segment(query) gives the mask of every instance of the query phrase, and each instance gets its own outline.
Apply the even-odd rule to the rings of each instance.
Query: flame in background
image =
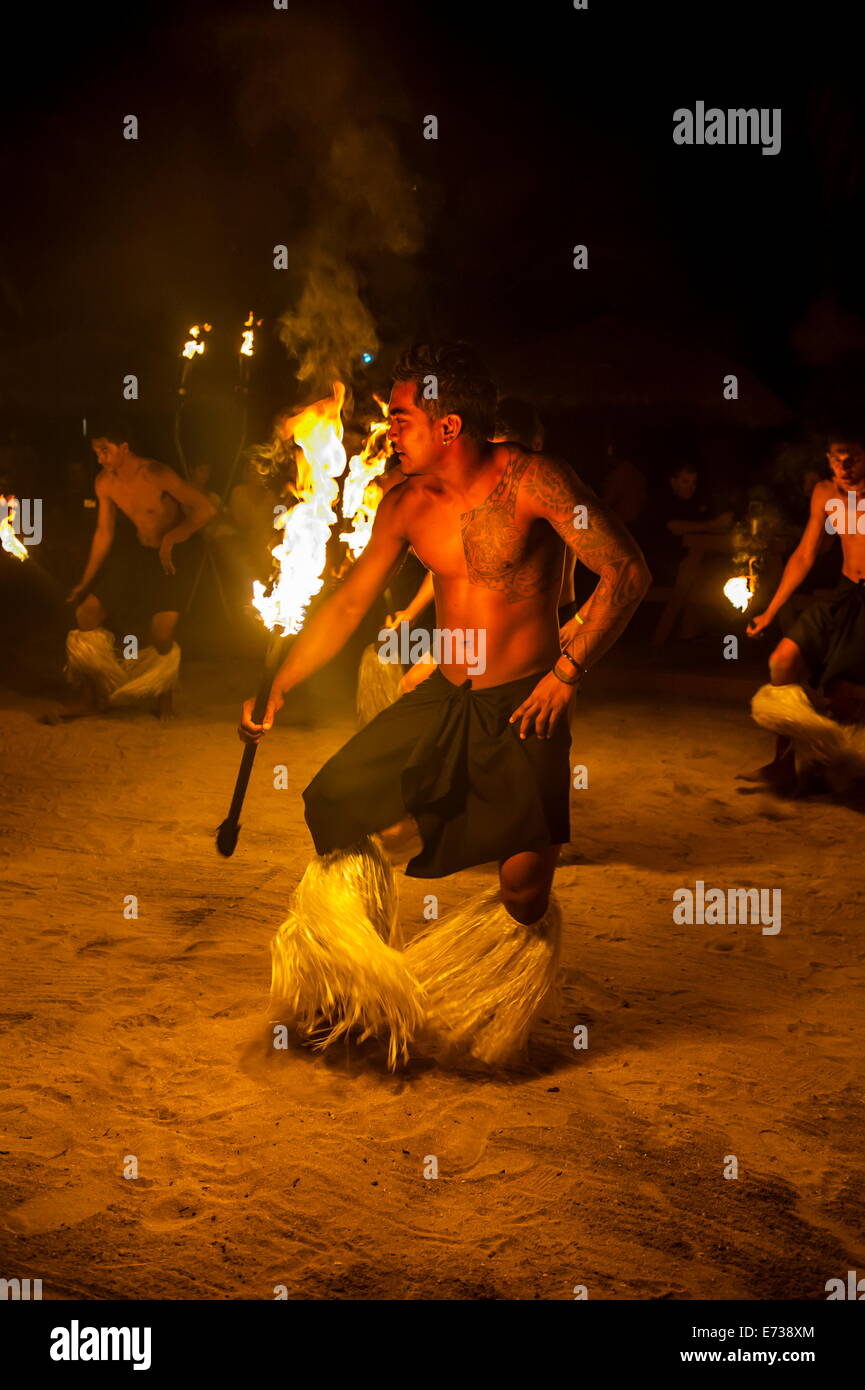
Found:
[[[183,357],[191,360],[197,355],[203,354],[206,346],[201,336],[202,333],[211,333],[212,325],[205,323],[201,325],[193,325],[189,331],[190,336],[183,348],[181,353]]]
[[[388,407],[377,395],[376,400],[383,418],[371,424],[361,453],[351,458],[343,487],[342,508],[344,519],[352,522],[352,530],[340,533],[339,539],[346,542],[352,558],[356,560],[369,542],[376,511],[383,495],[382,487],[374,480],[384,472],[389,454],[387,441]]]
[[[346,467],[341,410],[345,395],[345,386],[335,381],[332,396],[317,402],[281,422],[282,437],[291,437],[300,450],[297,484],[299,502],[276,519],[275,526],[284,533],[273,551],[276,573],[269,588],[256,580],[253,585],[253,603],[268,630],[290,634],[300,632],[310,601],[323,587],[328,539],[337,515],[332,506],[339,496],[338,481]]]
[[[255,328],[261,326],[263,320],[254,320],[254,314],[251,310],[243,326],[241,341],[240,352],[241,356],[252,358],[255,351]]]
[[[14,496],[6,497],[0,494],[0,509],[6,508],[6,515],[0,522],[0,547],[21,561],[28,559],[28,549],[19,541],[14,529],[14,515],[18,499]]]
[[[740,611],[745,612],[749,606],[754,590],[753,580],[749,574],[730,578],[724,586],[723,592],[732,605]]]

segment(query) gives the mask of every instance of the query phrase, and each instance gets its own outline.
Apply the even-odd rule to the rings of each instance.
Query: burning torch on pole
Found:
[[[206,337],[212,330],[212,325],[208,323],[194,325],[190,328],[188,337],[181,351],[181,367],[177,393],[178,400],[174,420],[174,439],[176,451],[186,477],[190,476],[181,436],[181,418],[187,392],[187,380],[192,363],[205,353]]]
[[[331,397],[315,403],[284,422],[284,431],[292,436],[302,456],[298,473],[298,501],[275,521],[283,536],[272,552],[276,571],[269,587],[254,581],[252,602],[272,636],[266,654],[264,670],[252,713],[252,721],[261,725],[286,641],[301,631],[309,604],[324,585],[328,539],[337,517],[334,505],[339,495],[338,479],[346,467],[341,411],[346,389],[337,381]],[[252,743],[244,748],[228,814],[218,829],[216,840],[218,852],[227,858],[233,854],[241,828],[239,819],[258,747]]]
[[[237,388],[242,397],[242,409],[241,426],[238,447],[228,475],[228,479],[224,492],[224,500],[229,496],[245,446],[247,432],[249,383],[253,358],[255,354],[255,330],[262,325],[263,319],[255,320],[251,309],[242,327],[239,351],[239,380]]]
[[[758,501],[751,501],[747,520],[735,529],[733,540],[734,553],[732,559],[737,573],[726,582],[723,589],[724,594],[732,605],[742,613],[747,611],[757,587],[758,572],[763,565],[768,544],[767,521],[762,503]]]

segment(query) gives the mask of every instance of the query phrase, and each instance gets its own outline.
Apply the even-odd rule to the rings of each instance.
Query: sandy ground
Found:
[[[825,1298],[825,1280],[865,1267],[862,1137],[863,818],[825,800],[784,805],[738,792],[733,773],[762,759],[767,741],[738,708],[612,693],[581,704],[573,758],[589,768],[589,789],[573,793],[573,845],[557,879],[566,922],[562,1008],[538,1026],[529,1071],[496,1077],[444,1070],[422,1058],[396,1078],[385,1072],[378,1049],[273,1052],[267,1027],[271,937],[311,851],[298,791],[352,729],[348,715],[328,713],[319,727],[280,726],[259,758],[236,857],[220,861],[211,838],[226,809],[240,748],[233,731],[243,676],[188,666],[178,718],[168,726],[128,712],[63,727],[38,724],[45,701],[2,695],[3,806],[0,815],[4,941],[0,1275],[42,1278],[44,1298],[267,1298],[282,1284],[292,1299],[572,1299],[578,1284],[594,1299]],[[701,878],[709,885],[782,888],[782,932],[763,936],[759,926],[673,926],[672,892]],[[406,936],[420,928],[423,893],[437,891],[444,911],[491,881],[487,867],[432,884],[401,879]],[[288,764],[292,790],[274,790],[272,767]],[[574,1025],[588,1025],[588,1050],[573,1049]],[[124,918],[125,895],[138,896],[139,918]],[[127,1155],[137,1157],[139,1178],[123,1178]],[[738,1180],[723,1177],[729,1154],[738,1158]],[[428,1155],[437,1156],[439,1177],[425,1178]]]

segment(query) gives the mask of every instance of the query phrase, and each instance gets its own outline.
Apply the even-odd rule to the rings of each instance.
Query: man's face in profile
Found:
[[[409,476],[433,471],[446,452],[442,434],[442,422],[431,418],[415,401],[415,382],[395,382],[390,397],[388,439],[402,473]]]

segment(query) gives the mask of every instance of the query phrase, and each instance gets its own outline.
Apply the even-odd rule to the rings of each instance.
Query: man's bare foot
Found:
[[[51,723],[67,722],[104,712],[107,707],[107,702],[102,698],[89,686],[85,686],[70,703],[61,705],[53,716],[47,716],[40,722]]]
[[[736,773],[736,780],[740,780],[753,783],[759,782],[766,783],[771,782],[771,773],[775,766],[774,762],[768,764],[748,772]]]
[[[796,795],[799,789],[799,780],[797,772],[794,752],[791,748],[779,758],[751,772],[738,774],[738,780],[767,785],[780,796],[792,797]]]

